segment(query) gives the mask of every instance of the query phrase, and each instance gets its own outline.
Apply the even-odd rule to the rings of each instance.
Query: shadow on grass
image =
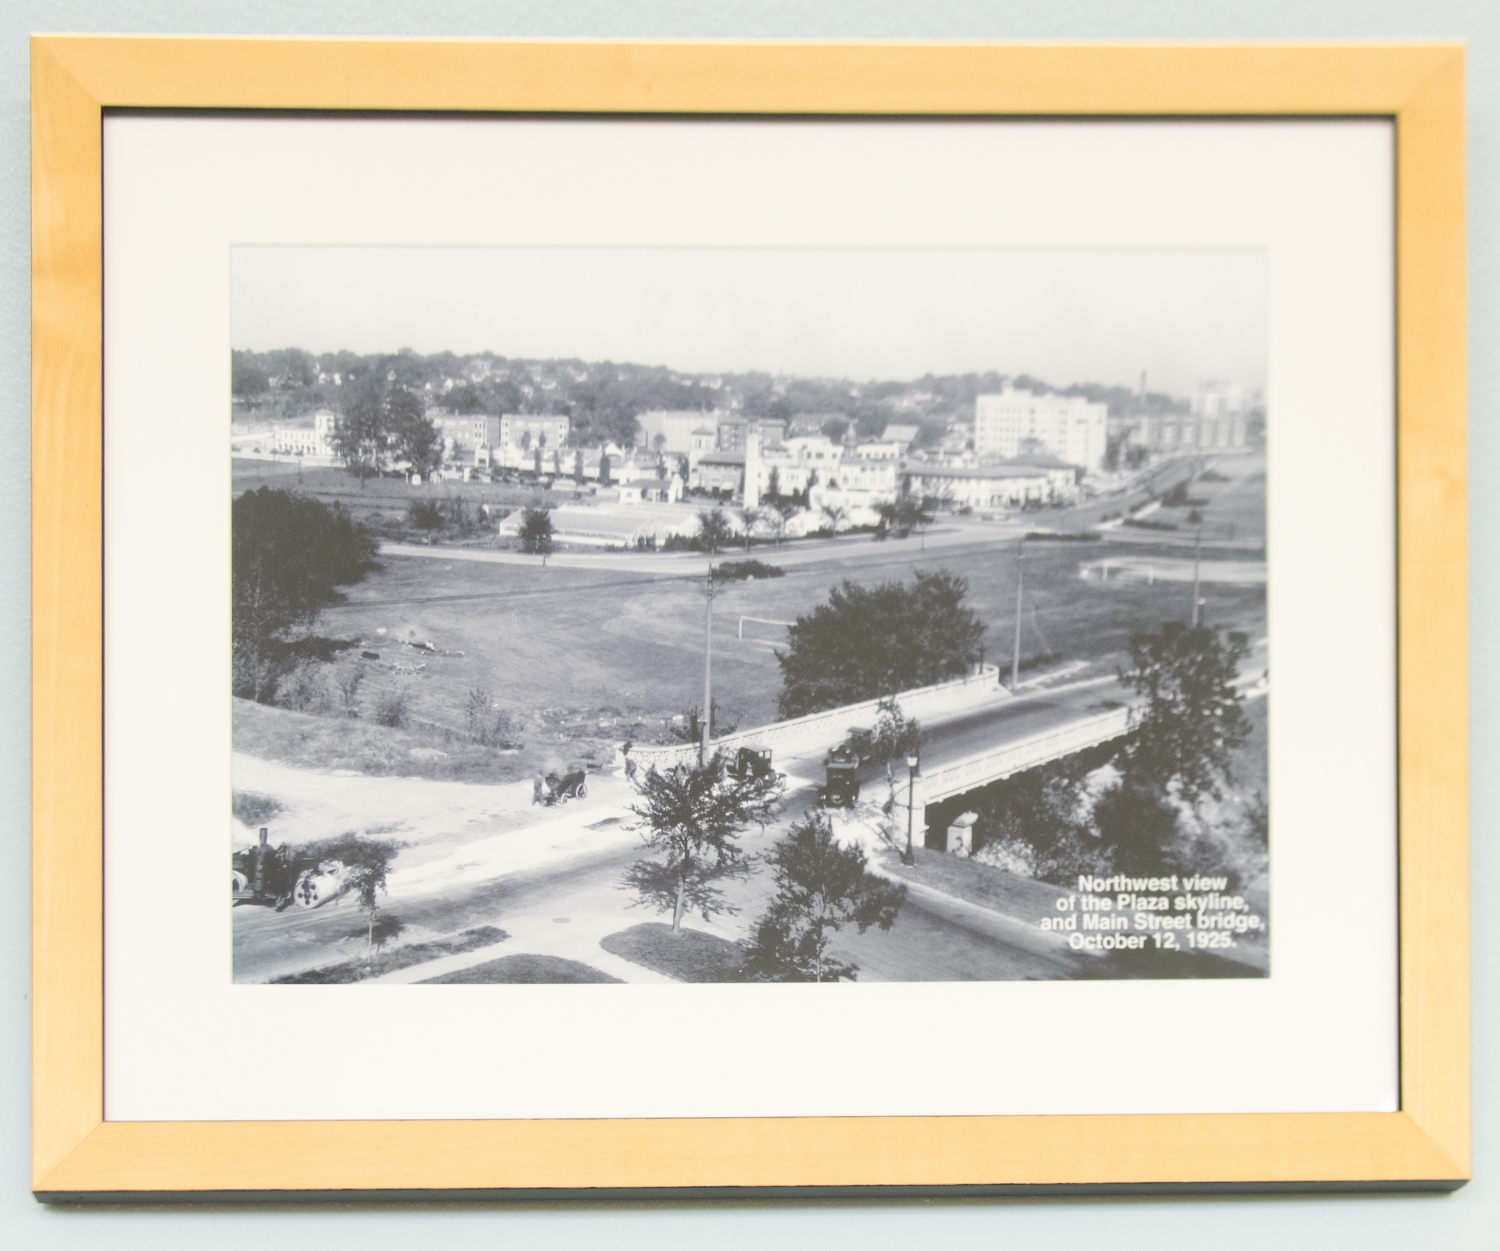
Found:
[[[743,951],[738,944],[703,932],[684,928],[674,935],[670,926],[662,923],[644,923],[602,938],[599,945],[607,952],[683,982],[706,983],[740,982],[746,980],[743,968]]]
[[[619,983],[622,979],[614,977],[583,963],[559,957],[536,954],[519,954],[504,957],[426,980],[420,984],[564,984]]]

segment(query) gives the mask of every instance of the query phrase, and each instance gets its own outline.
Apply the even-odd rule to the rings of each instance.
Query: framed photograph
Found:
[[[35,1192],[43,1199],[469,1194],[1010,1193],[1059,1189],[1454,1188],[1468,1177],[1463,60],[1459,47],[1064,47],[412,43],[38,37],[33,41]]]

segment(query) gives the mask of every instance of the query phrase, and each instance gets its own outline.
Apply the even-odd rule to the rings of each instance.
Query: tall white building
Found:
[[[1090,471],[1102,470],[1107,446],[1107,404],[1091,402],[1082,397],[1032,393],[1028,390],[1006,387],[1001,393],[983,394],[976,397],[974,449],[977,456],[1011,458],[1025,453],[1043,451]]]

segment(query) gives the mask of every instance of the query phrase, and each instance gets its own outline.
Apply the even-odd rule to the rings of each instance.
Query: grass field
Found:
[[[622,555],[619,569],[581,569],[386,555],[381,570],[347,591],[347,603],[324,611],[316,632],[358,643],[311,675],[320,696],[303,712],[236,706],[235,743],[240,750],[309,767],[483,781],[512,781],[545,770],[601,766],[621,741],[652,742],[668,740],[671,720],[702,702],[705,602],[695,578],[643,570]],[[786,640],[784,627],[749,622],[739,638],[742,616],[786,622],[810,612],[844,577],[865,585],[911,578],[916,570],[948,569],[969,581],[968,603],[988,628],[983,643],[987,659],[1006,665],[1014,647],[1017,562],[1014,542],[986,541],[978,529],[975,544],[923,552],[917,539],[847,545],[818,562],[789,564],[783,577],[723,585],[713,609],[714,692],[721,723],[746,727],[773,722],[781,683],[775,648]],[[1190,583],[1081,580],[1078,570],[1108,553],[1104,540],[1027,544],[1021,634],[1022,658],[1055,654],[1106,675],[1123,662],[1129,636],[1191,613]],[[288,463],[234,461],[233,491],[278,485],[346,506],[358,518],[389,534],[403,531],[406,507],[416,498],[461,497],[472,510],[484,502],[498,509],[545,503],[547,492],[477,483],[412,488],[393,478],[359,483],[339,469],[297,469]],[[1235,461],[1230,482],[1194,482],[1191,495],[1210,500],[1204,511],[1208,530],[1264,538],[1264,478],[1257,464]],[[1211,583],[1203,588],[1204,621],[1264,636],[1265,588]],[[509,752],[471,742],[467,711],[472,692],[481,690],[515,719],[520,750]],[[1133,558],[1182,557],[1182,531],[1131,544]],[[376,724],[376,710],[399,697],[408,711],[399,727]],[[350,719],[338,690],[359,670],[364,678]],[[1160,509],[1155,516],[1181,522],[1187,509]],[[775,549],[759,549],[757,556],[775,565]]]
[[[743,950],[738,944],[701,931],[683,928],[674,935],[670,925],[661,923],[644,923],[605,937],[599,943],[605,951],[683,982],[737,982],[743,980]]]
[[[429,979],[419,984],[580,984],[617,983],[621,980],[583,963],[559,957],[535,954],[519,954],[501,958]]]
[[[365,669],[357,720],[243,709],[236,722],[236,748],[313,767],[510,781],[541,769],[607,762],[620,740],[660,741],[672,716],[701,705],[705,603],[697,580],[669,575],[385,556],[382,570],[349,590],[346,604],[324,611],[317,631],[359,643],[322,668],[327,691],[352,668]],[[910,579],[914,571],[945,568],[969,579],[969,602],[987,626],[987,658],[1006,663],[1014,640],[1016,567],[1013,548],[967,547],[926,556],[910,541],[869,546],[853,561],[790,566],[783,578],[730,583],[721,590],[714,605],[714,688],[721,719],[745,727],[773,721],[781,682],[774,649],[786,636],[779,627],[749,624],[744,640],[737,637],[741,615],[787,622],[811,611],[845,576],[863,584]],[[1083,581],[1078,566],[1097,557],[1099,543],[1034,544],[1027,551],[1022,654],[1060,653],[1063,659],[1118,664],[1131,633],[1187,616],[1191,591],[1185,584]],[[511,756],[468,746],[465,706],[476,688],[517,717],[524,750]],[[1205,586],[1205,620],[1263,635],[1263,587]],[[383,696],[402,691],[411,712],[405,731],[372,724],[372,713]],[[446,757],[418,762],[412,749],[443,751]]]

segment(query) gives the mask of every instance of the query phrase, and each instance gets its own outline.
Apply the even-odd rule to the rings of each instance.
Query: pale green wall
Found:
[[[1473,1248],[1500,1245],[1500,1100],[1496,1062],[1500,1036],[1500,928],[1485,928],[1494,910],[1485,883],[1500,881],[1500,852],[1491,834],[1500,810],[1494,758],[1500,746],[1500,664],[1487,646],[1495,640],[1500,580],[1494,571],[1500,540],[1500,443],[1493,420],[1500,383],[1500,7],[1491,0],[886,0],[531,0],[525,2],[362,0],[6,0],[0,11],[0,534],[0,691],[0,776],[4,829],[0,848],[0,1242],[17,1248],[150,1247],[157,1251],[245,1248],[403,1249],[506,1246],[548,1248],[863,1249],[1105,1247],[1115,1251],[1155,1248]],[[567,1206],[427,1208],[52,1210],[37,1207],[28,1193],[28,650],[28,33],[41,31],[468,36],[895,39],[1465,39],[1469,43],[1473,532],[1475,932],[1476,1181],[1452,1197],[1149,1201]]]

